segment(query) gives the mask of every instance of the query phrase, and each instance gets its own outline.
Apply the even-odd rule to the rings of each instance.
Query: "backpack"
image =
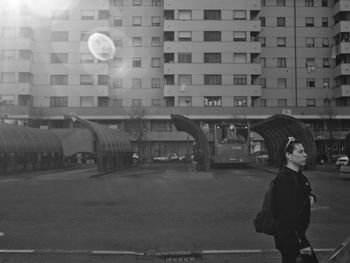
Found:
[[[253,222],[256,232],[260,233],[264,233],[270,235],[275,235],[277,228],[277,222],[274,216],[273,211],[273,199],[275,183],[276,179],[275,179],[273,180],[272,180],[266,193],[264,197],[262,208],[260,212],[256,215],[256,217]]]

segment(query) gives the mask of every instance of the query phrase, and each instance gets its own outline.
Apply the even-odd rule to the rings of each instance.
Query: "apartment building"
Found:
[[[328,136],[323,132],[333,128],[338,135],[336,151],[341,151],[341,137],[350,130],[350,36],[350,0],[222,0],[218,1],[204,0],[56,0],[47,5],[2,5],[0,20],[0,108],[2,121],[46,128],[67,128],[70,124],[63,116],[73,112],[84,118],[129,131],[129,110],[134,107],[147,108],[148,129],[146,155],[151,156],[172,151],[183,153],[188,141],[186,134],[177,132],[170,120],[170,113],[182,114],[196,121],[210,132],[217,121],[240,119],[250,124],[277,113],[291,114],[297,118],[301,119],[315,131],[315,138],[321,142]],[[87,42],[90,35],[96,31],[111,37],[116,49],[113,59],[101,62],[90,52]]]

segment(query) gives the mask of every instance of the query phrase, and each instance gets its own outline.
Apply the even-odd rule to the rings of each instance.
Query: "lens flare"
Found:
[[[88,40],[88,47],[91,53],[98,59],[102,61],[107,61],[113,58],[116,51],[113,41],[107,36],[103,34],[99,33],[95,33],[91,34]]]

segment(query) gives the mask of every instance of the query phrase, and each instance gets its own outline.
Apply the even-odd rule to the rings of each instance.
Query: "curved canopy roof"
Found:
[[[62,153],[62,147],[61,142],[57,136],[48,130],[44,130],[40,129],[14,125],[2,123],[0,123],[0,153],[28,153],[51,152]]]
[[[173,114],[171,114],[171,118],[176,126],[177,130],[186,132],[190,134],[196,141],[203,151],[204,153],[204,160],[203,166],[205,171],[209,169],[210,165],[210,159],[209,144],[206,136],[204,133],[197,124],[193,121],[181,115]]]
[[[291,136],[302,142],[305,149],[309,157],[308,159],[308,163],[312,168],[315,164],[316,160],[316,147],[313,136],[310,129],[304,125],[304,123],[291,116],[281,114],[277,114],[272,116],[267,119],[252,125],[251,130],[256,132],[264,138],[267,147],[269,152],[269,159],[270,165],[278,165],[279,161],[278,150],[282,141]]]
[[[100,153],[107,152],[131,152],[132,150],[130,142],[128,137],[126,133],[119,131],[97,123],[92,121],[84,120],[76,116],[71,116],[71,118],[87,127],[96,139],[98,143],[98,150]]]

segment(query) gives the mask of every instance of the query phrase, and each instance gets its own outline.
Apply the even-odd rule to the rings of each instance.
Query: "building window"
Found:
[[[51,19],[54,20],[68,20],[69,18],[69,11],[67,10],[53,10],[52,12]]]
[[[330,66],[330,62],[329,58],[323,58],[323,67],[325,68],[329,68]]]
[[[323,81],[323,88],[327,88],[328,90],[330,81],[328,78],[324,78]]]
[[[175,14],[174,10],[164,10],[164,19],[167,20],[174,20],[175,16]]]
[[[165,74],[164,77],[164,84],[167,85],[174,85],[175,83],[175,79],[174,75],[170,74]]]
[[[325,47],[329,47],[329,39],[327,38],[322,38],[322,46]]]
[[[221,53],[204,53],[204,63],[221,63]]]
[[[313,7],[314,5],[314,1],[312,0],[305,0],[305,6],[308,7]]]
[[[142,6],[142,0],[133,0],[133,6]]]
[[[69,40],[69,35],[68,31],[55,31],[51,32],[51,41],[61,42],[65,42]]]
[[[116,17],[113,21],[113,26],[115,27],[119,27],[123,25],[123,22],[122,17]]]
[[[266,1],[265,0],[261,0],[261,6],[264,7],[266,6]]]
[[[2,72],[1,75],[1,82],[4,83],[14,83],[15,81],[15,72]]]
[[[266,99],[259,99],[259,106],[262,107],[266,107],[267,103],[266,104]]]
[[[115,46],[116,47],[122,47],[122,38],[115,38],[114,40],[113,38],[113,42]]]
[[[132,99],[132,106],[135,107],[141,107],[142,103],[142,100],[140,99]]]
[[[19,72],[19,83],[29,83],[31,84],[33,79],[33,75],[29,72]]]
[[[86,31],[82,31],[84,32],[81,32],[81,36],[80,37],[81,41],[87,41],[91,34],[91,32]]]
[[[187,52],[185,53],[178,53],[178,63],[192,63],[192,53]]]
[[[132,46],[135,47],[140,47],[142,44],[142,38],[140,37],[132,37]]]
[[[88,53],[83,53],[81,54],[80,55],[80,63],[94,63],[94,58],[92,54]]]
[[[152,26],[160,26],[161,24],[161,20],[160,16],[152,16],[151,20]]]
[[[66,96],[59,97],[57,96],[52,96],[54,97],[50,97],[50,107],[68,107],[68,97]]]
[[[152,78],[151,81],[151,87],[154,88],[158,89],[161,88],[161,79],[159,78]]]
[[[262,69],[263,68],[267,67],[266,66],[266,58],[263,57],[259,59]]]
[[[161,106],[161,102],[160,99],[152,99],[152,103],[151,101],[153,107],[160,107]]]
[[[87,74],[83,74],[85,75],[80,75],[80,85],[93,85],[94,83],[94,79],[93,75],[89,74],[89,75]]]
[[[132,62],[132,66],[135,68],[140,68],[142,63],[141,62],[141,57],[134,57]]]
[[[246,20],[246,10],[234,10],[233,13],[233,19],[236,20]]]
[[[278,101],[277,102],[279,107],[286,107],[287,105],[287,99],[278,99]]]
[[[233,56],[233,63],[247,63],[247,54],[245,53],[234,53]]]
[[[110,0],[110,4],[113,6],[123,6],[123,0]]]
[[[310,89],[311,88],[315,88],[315,79],[313,78],[307,78],[306,81],[306,88]]]
[[[13,95],[0,95],[0,105],[14,105],[15,101],[14,98],[15,100],[15,96]]]
[[[312,37],[306,37],[305,40],[305,46],[308,47],[314,47],[314,43],[315,39]]]
[[[161,46],[160,37],[152,37],[151,40],[151,46]]]
[[[277,47],[286,47],[286,38],[284,37],[277,37]]]
[[[265,27],[266,25],[266,18],[265,17],[261,17],[259,18],[260,20],[261,27]]]
[[[276,2],[276,6],[280,7],[284,7],[285,5],[285,0],[277,0]]]
[[[178,40],[181,41],[191,41],[192,36],[192,32],[190,31],[179,31],[178,34]]]
[[[164,31],[164,41],[174,41],[174,32],[172,31]]]
[[[50,84],[53,85],[68,85],[68,75],[51,75],[50,80]]]
[[[108,85],[109,81],[109,75],[100,75],[96,76],[98,77],[98,85]]]
[[[178,10],[178,19],[181,20],[191,20],[192,18],[192,11],[190,10]]]
[[[68,63],[68,53],[51,53],[51,63]]]
[[[207,96],[209,97],[204,97],[204,106],[207,107],[221,107],[222,105],[222,97],[216,96],[209,96],[211,97]]]
[[[121,57],[115,57],[114,59],[113,57],[112,64],[111,62],[112,67],[117,68],[122,66],[123,64],[123,58]]]
[[[33,52],[30,50],[19,50],[19,60],[31,60],[33,56]]]
[[[133,78],[132,81],[132,88],[136,89],[140,89],[141,87],[141,78]]]
[[[280,68],[286,68],[286,58],[277,58],[277,67]]]
[[[178,84],[181,85],[185,84],[186,85],[191,85],[192,83],[192,75],[190,74],[179,74],[178,77]]]
[[[233,34],[233,41],[241,42],[242,41],[247,41],[247,33],[244,31],[234,31]]]
[[[90,96],[82,96],[84,97],[80,97],[80,107],[91,107],[95,106],[93,104],[93,100],[94,98]]]
[[[322,0],[322,7],[327,7],[328,5],[328,0]]]
[[[19,37],[24,38],[32,38],[33,36],[33,32],[31,28],[29,27],[20,27],[19,30]]]
[[[266,88],[266,79],[264,78],[259,78],[259,83],[261,87],[262,88]]]
[[[306,64],[307,72],[314,72],[315,70],[315,59],[313,58],[306,58]]]
[[[280,27],[285,27],[286,25],[286,21],[285,17],[277,17],[277,26]]]
[[[285,89],[287,86],[287,79],[285,78],[278,78],[277,81],[277,88],[280,89]]]
[[[133,16],[133,26],[141,26],[142,22],[142,17],[140,16]]]
[[[192,106],[192,97],[188,96],[179,96],[178,99],[178,106],[185,106],[187,107]]]
[[[164,63],[174,63],[174,53],[164,53]]]
[[[157,57],[153,57],[151,61],[151,66],[155,68],[159,68],[161,65],[161,59]]]
[[[122,78],[113,78],[112,81],[112,88],[122,88]]]
[[[204,10],[204,20],[221,20],[221,10]]]
[[[16,50],[2,50],[2,53],[0,49],[1,55],[1,60],[3,60],[12,61],[16,59]]]
[[[328,27],[328,17],[322,17],[322,27]]]
[[[204,41],[221,41],[221,31],[204,31]]]
[[[316,100],[314,99],[307,99],[306,102],[306,106],[309,107],[315,107],[316,105]]]
[[[247,97],[245,96],[235,96],[234,99],[234,107],[247,107]]]
[[[123,100],[121,99],[113,99],[113,107],[123,107]]]
[[[222,83],[221,79],[221,75],[217,74],[205,74],[204,77],[204,85],[221,85]]]
[[[108,20],[110,18],[110,14],[109,10],[98,10],[98,19],[101,20]]]
[[[109,99],[109,97],[98,97],[97,103],[98,105],[98,107],[108,107]]]
[[[161,0],[152,0],[152,6],[161,6]]]
[[[81,20],[94,20],[95,17],[93,16],[95,16],[94,11],[93,9],[82,9],[81,12]]]
[[[308,27],[314,27],[314,18],[312,17],[306,17],[305,20],[305,26]]]
[[[236,85],[247,85],[247,75],[243,74],[235,74],[233,77],[233,84]]]
[[[266,38],[264,37],[259,37],[259,42],[261,43],[261,47],[266,47]]]

